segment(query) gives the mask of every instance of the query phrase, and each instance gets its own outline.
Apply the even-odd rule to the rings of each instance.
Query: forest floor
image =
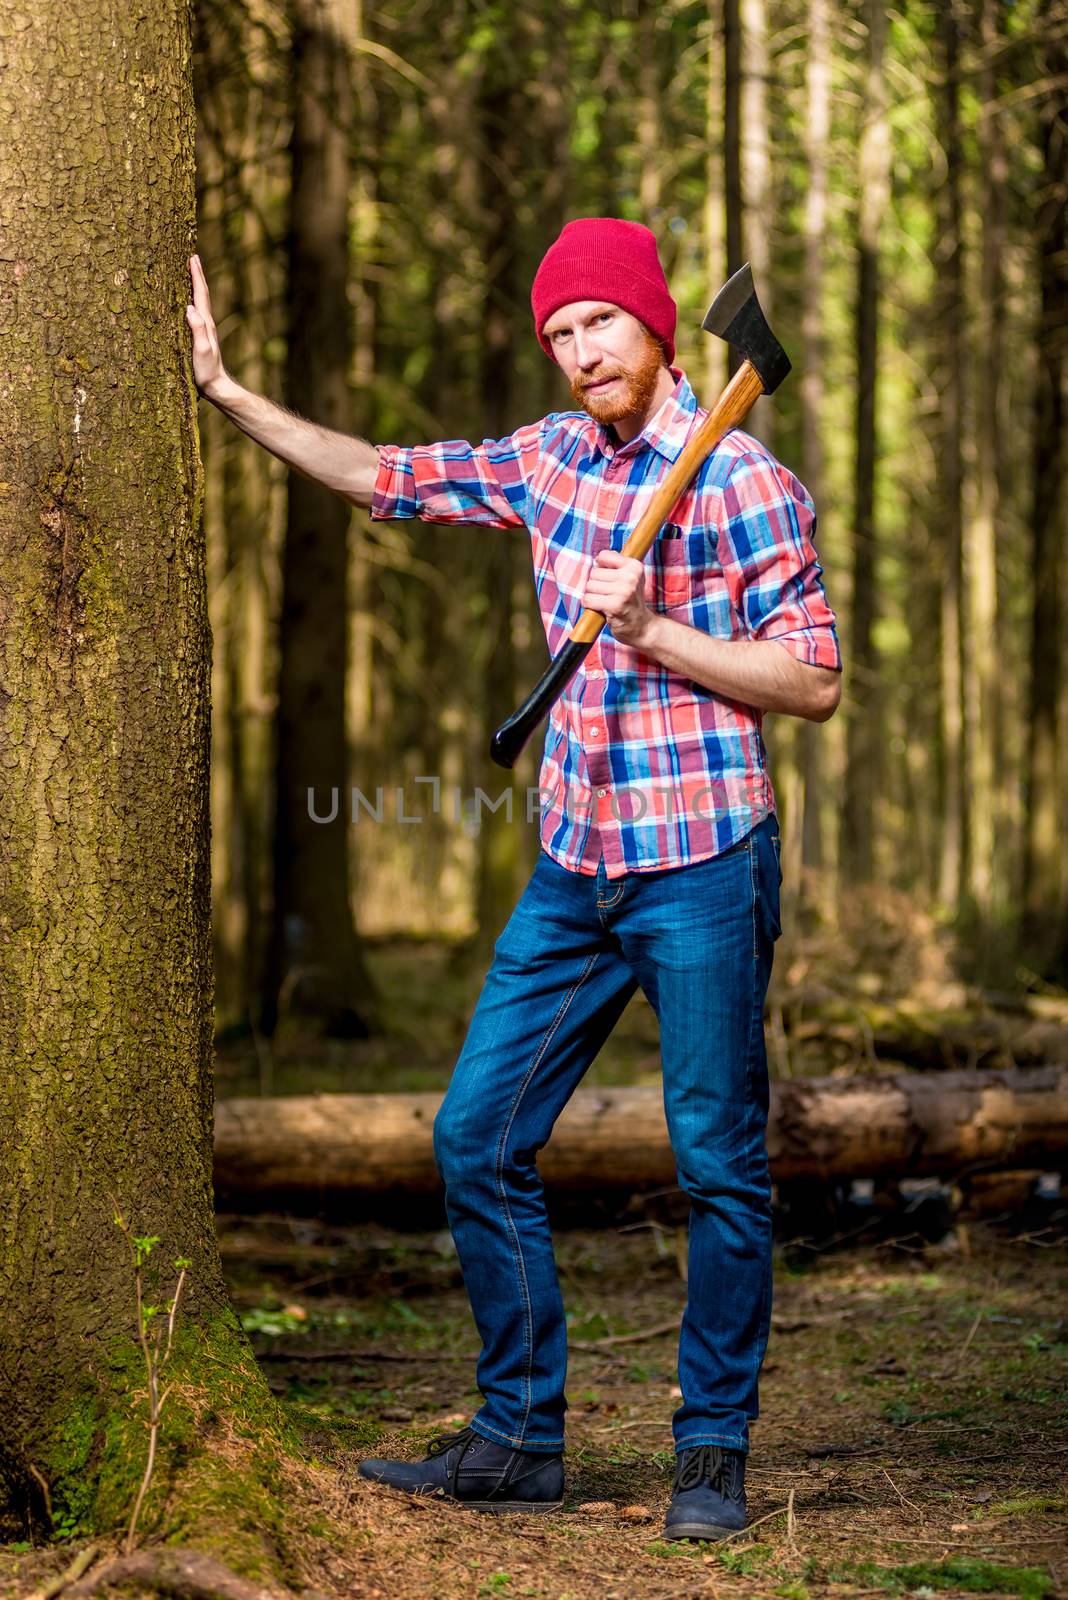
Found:
[[[667,1543],[661,1536],[673,1469],[670,1417],[676,1402],[676,1329],[685,1297],[685,1231],[669,1196],[588,1226],[558,1228],[558,1254],[571,1334],[566,1502],[558,1515],[492,1518],[401,1497],[357,1477],[365,1454],[419,1457],[434,1436],[463,1427],[480,1401],[473,1381],[477,1341],[451,1240],[433,1204],[405,1231],[373,1205],[341,1222],[291,1216],[220,1216],[220,1248],[235,1303],[271,1385],[302,1438],[310,1460],[280,1490],[294,1591],[308,1600],[517,1600],[646,1600],[706,1596],[714,1600],[813,1600],[826,1596],[1008,1596],[1068,1600],[1068,1226],[1064,1201],[997,1219],[935,1211],[931,1243],[905,1218],[900,1238],[782,1240],[776,1247],[774,1319],[748,1467],[749,1530],[717,1545]],[[1015,994],[997,996],[960,980],[946,940],[893,896],[831,932],[780,943],[767,1023],[773,1077],[1014,1064],[1067,1059],[1068,998],[1022,980]],[[368,947],[386,1027],[377,1038],[316,1043],[284,1031],[273,1048],[237,1030],[217,1051],[218,1095],[445,1088],[486,965],[472,950],[397,939]],[[639,995],[590,1072],[589,1083],[654,1083],[660,1070],[655,1018]],[[0,1597],[41,1600],[78,1548],[61,1543],[42,1550],[0,1545]]]
[[[418,1457],[433,1436],[462,1427],[478,1403],[472,1369],[477,1340],[449,1236],[276,1217],[220,1217],[220,1241],[231,1291],[269,1381],[304,1441],[311,1462],[284,1491],[286,1544],[306,1600],[518,1600],[648,1600],[699,1596],[722,1600],[810,1600],[834,1596],[1068,1596],[1068,1243],[1063,1216],[1041,1235],[1013,1236],[1004,1225],[962,1222],[938,1247],[912,1241],[824,1251],[777,1246],[774,1319],[748,1467],[750,1529],[722,1544],[667,1543],[660,1536],[672,1475],[670,1416],[677,1399],[674,1331],[685,1297],[681,1231],[665,1225],[557,1231],[558,1253],[571,1334],[566,1501],[559,1514],[492,1517],[409,1499],[359,1479],[356,1466],[365,1454]],[[0,1596],[29,1597],[69,1565],[76,1546],[0,1549]]]
[[[566,1504],[559,1516],[496,1519],[411,1501],[356,1478],[362,1454],[416,1456],[435,1435],[464,1426],[477,1402],[472,1359],[478,1343],[449,1236],[223,1218],[221,1239],[231,1287],[269,1378],[320,1459],[334,1468],[323,1496],[336,1531],[302,1536],[308,1582],[328,1594],[437,1600],[530,1596],[556,1600],[650,1600],[662,1596],[827,1596],[988,1593],[1040,1598],[1068,1592],[1068,1251],[1054,1233],[1039,1243],[960,1223],[941,1247],[896,1246],[826,1255],[778,1251],[774,1321],[748,1469],[751,1533],[724,1546],[667,1543],[660,1538],[673,1467],[669,1418],[677,1399],[674,1330],[684,1301],[682,1228],[560,1231],[559,1257],[571,1332]]]

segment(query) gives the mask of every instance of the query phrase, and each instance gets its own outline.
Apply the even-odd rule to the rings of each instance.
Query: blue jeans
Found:
[[[767,1344],[772,1299],[770,1182],[765,1138],[769,1094],[762,1014],[779,925],[779,831],[773,813],[728,852],[690,866],[608,879],[602,862],[596,877],[569,872],[544,853],[501,936],[434,1131],[437,1163],[445,1185],[449,1220],[482,1343],[476,1378],[485,1401],[471,1424],[485,1438],[547,1453],[562,1449],[567,1351],[566,1325],[536,1154],[640,983],[659,1020],[666,1118],[680,1185],[690,1198],[688,1297],[678,1346],[681,1404],[673,1417],[676,1450],[711,1443],[748,1451],[748,1422],[758,1416],[757,1381]]]

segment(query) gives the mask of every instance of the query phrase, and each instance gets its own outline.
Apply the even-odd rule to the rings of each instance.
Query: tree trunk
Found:
[[[211,793],[214,958],[217,1029],[246,1024],[258,1014],[264,978],[270,891],[270,840],[273,817],[273,669],[271,657],[272,578],[281,543],[278,510],[281,467],[211,405],[202,415],[202,449],[205,470],[204,515],[214,656]],[[227,307],[226,361],[252,391],[271,394],[278,378],[263,354],[278,314],[279,271],[262,220],[279,190],[281,159],[271,151],[272,104],[284,105],[281,66],[257,35],[246,12],[236,13],[231,29],[219,28],[215,13],[200,8],[195,15],[194,97],[197,108],[198,239],[217,304]]]
[[[347,539],[351,510],[339,496],[293,471],[289,477],[289,514],[285,548],[280,639],[277,781],[272,948],[263,1022],[268,1032],[287,1011],[335,1036],[363,1035],[372,1024],[372,991],[355,928],[351,900],[345,682],[348,655]],[[285,398],[296,411],[333,430],[349,433],[352,321],[348,299],[350,151],[353,117],[351,58],[355,46],[352,8],[342,0],[297,0],[294,14],[292,173],[289,245],[289,332]],[[339,803],[334,821],[314,821],[308,795],[313,792],[318,817],[330,817],[334,795]]]
[[[703,301],[709,306],[727,278],[724,144],[725,140],[723,7],[718,0],[710,0],[706,22],[708,47],[705,68],[704,138],[705,142],[705,190],[702,208],[702,253],[705,264]],[[728,376],[727,347],[722,339],[706,338],[701,345],[704,355],[704,404],[710,405],[726,384]]]
[[[660,51],[657,29],[658,16],[663,14],[655,0],[637,0],[636,32],[637,64],[636,142],[638,161],[637,183],[641,220],[655,229],[661,204],[662,188],[661,165],[664,159],[666,142],[661,121],[664,101],[660,69]]]
[[[968,747],[971,751],[969,897],[980,924],[990,917],[996,891],[1002,904],[1008,902],[1006,864],[999,856],[996,837],[999,792],[1011,763],[997,752],[1004,751],[1000,682],[1005,665],[990,643],[999,637],[997,578],[997,547],[1002,518],[999,489],[1004,477],[1000,423],[1004,355],[1006,216],[1008,193],[1008,163],[1004,125],[998,118],[995,57],[1002,40],[1002,0],[978,0],[975,9],[979,88],[977,201],[980,260],[973,349],[976,377],[972,494],[967,521],[967,632],[976,645],[969,657],[965,693]]]
[[[850,617],[851,703],[848,731],[841,856],[846,875],[855,882],[869,882],[874,874],[875,796],[879,791],[878,758],[882,743],[879,724],[878,669],[873,633],[875,617],[876,547],[874,520],[875,467],[877,454],[876,405],[878,370],[879,253],[881,220],[889,199],[890,147],[883,63],[887,22],[885,6],[868,0],[866,11],[868,51],[858,178],[858,267],[855,318],[857,387],[852,600]]]
[[[742,86],[740,0],[723,0],[724,59],[723,116],[723,145],[726,254],[728,276],[740,268],[744,261],[741,108]],[[731,348],[728,358],[731,374],[740,363],[740,356]]]
[[[515,142],[517,130],[528,128],[522,80],[516,69],[527,56],[528,27],[520,25],[518,17],[504,22],[478,88],[477,109],[480,143],[480,199],[485,275],[483,295],[480,384],[484,426],[488,437],[503,437],[522,420],[513,414],[516,308],[521,302],[519,239],[515,225],[517,195],[510,174],[521,165]],[[481,643],[483,734],[474,766],[492,806],[511,790],[513,812],[484,810],[477,823],[478,879],[476,899],[476,940],[483,952],[490,952],[514,905],[518,884],[520,827],[523,823],[521,790],[488,757],[489,734],[514,711],[518,696],[513,631],[513,603],[519,561],[526,572],[530,563],[529,540],[520,532],[497,530],[484,535],[478,551],[481,588],[487,599],[485,635]]]
[[[953,1173],[963,1169],[1062,1163],[1068,1150],[1068,1066],[1049,1066],[1028,1071],[968,1072],[792,1081],[773,1084],[768,1143],[773,1179]],[[331,1193],[436,1192],[439,1186],[432,1149],[432,1124],[442,1096],[430,1093],[239,1099],[219,1102],[216,1123],[216,1184],[227,1205],[277,1205],[280,1196],[298,1202]],[[665,1126],[661,1090],[652,1086],[577,1090],[538,1162],[546,1184],[562,1189],[644,1189],[675,1185],[675,1166]]]
[[[765,0],[741,0],[741,28],[743,69],[741,99],[742,131],[740,156],[742,199],[741,234],[745,259],[750,262],[761,305],[771,326],[775,324],[771,238],[773,213],[772,174],[768,128],[771,114],[769,103],[770,60]],[[746,421],[746,430],[773,449],[777,416],[775,400],[761,397],[753,406]]]
[[[938,198],[939,235],[936,250],[938,285],[935,338],[940,358],[939,519],[942,527],[941,616],[942,805],[943,815],[939,891],[942,904],[955,914],[961,903],[966,856],[964,795],[966,759],[963,713],[962,510],[964,468],[962,454],[963,396],[963,254],[961,184],[964,161],[960,100],[960,33],[956,8],[960,0],[953,0],[938,12],[941,80],[937,96],[939,136],[946,162],[944,182]]]
[[[1047,0],[1042,9],[1042,69],[1049,88],[1041,113],[1042,170],[1034,203],[1039,291],[1031,525],[1033,589],[1031,632],[1030,730],[1027,767],[1024,937],[1029,958],[1057,981],[1063,981],[1068,961],[1068,925],[1065,918],[1062,881],[1064,806],[1061,782],[1060,694],[1062,689],[1064,612],[1062,543],[1064,538],[1066,421],[1064,403],[1065,344],[1068,339],[1068,198],[1065,172],[1068,161],[1068,99],[1063,88],[1068,74],[1064,0]]]
[[[805,145],[808,179],[803,228],[804,268],[802,281],[800,389],[801,401],[801,476],[820,515],[824,503],[825,463],[822,429],[825,396],[824,369],[826,354],[823,295],[829,179],[829,146],[831,115],[831,57],[828,0],[809,0]],[[816,883],[825,884],[824,785],[821,775],[825,757],[820,726],[805,720],[794,734],[800,749],[802,784],[801,818],[795,820],[789,841],[784,841],[784,890],[790,882],[799,885],[802,868],[811,868]]]
[[[277,1433],[279,1417],[227,1300],[215,1244],[211,1180],[212,1117],[208,779],[210,646],[200,519],[201,472],[184,311],[194,230],[194,138],[188,6],[178,0],[147,0],[134,11],[112,0],[68,6],[32,0],[2,21],[9,131],[0,161],[2,231],[0,427],[8,444],[0,506],[0,859],[0,1171],[0,1507],[3,1532],[108,1530],[128,1517],[145,1461],[145,1371],[136,1340],[133,1275],[115,1208],[137,1235],[159,1237],[160,1300],[172,1290],[176,1256],[193,1260],[167,1377],[177,1380],[163,1424],[162,1454],[140,1527],[174,1537],[203,1525],[238,1471],[197,1444],[239,1410],[263,1435],[230,1455],[260,1458]],[[235,1524],[213,1535],[237,1558],[262,1542]],[[46,92],[62,64],[62,96]],[[185,1469],[169,1442],[181,1437]]]

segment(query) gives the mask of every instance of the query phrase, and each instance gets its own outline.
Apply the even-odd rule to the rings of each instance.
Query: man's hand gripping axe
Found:
[[[790,370],[790,362],[766,321],[755,292],[750,266],[746,264],[730,278],[717,296],[702,323],[705,331],[722,337],[745,357],[696,434],[690,439],[622,548],[625,555],[642,561],[706,459],[727,431],[741,424],[758,397],[773,393]],[[512,769],[532,733],[583,661],[607,621],[602,613],[585,609],[569,634],[568,640],[524,703],[493,735],[490,755],[499,766]]]

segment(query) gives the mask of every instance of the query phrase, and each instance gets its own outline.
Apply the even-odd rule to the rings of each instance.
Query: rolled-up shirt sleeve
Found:
[[[842,662],[834,615],[825,596],[821,569],[813,539],[816,523],[815,506],[802,484],[780,464],[749,452],[737,458],[723,485],[718,537],[720,558],[732,603],[741,616],[750,638],[775,641],[804,663],[841,670]]]
[[[540,448],[543,423],[536,422],[501,440],[488,440],[477,446],[459,439],[415,447],[379,446],[379,467],[371,507],[373,520],[414,518],[441,524],[475,524],[499,528],[518,528],[527,525],[530,483]]]

